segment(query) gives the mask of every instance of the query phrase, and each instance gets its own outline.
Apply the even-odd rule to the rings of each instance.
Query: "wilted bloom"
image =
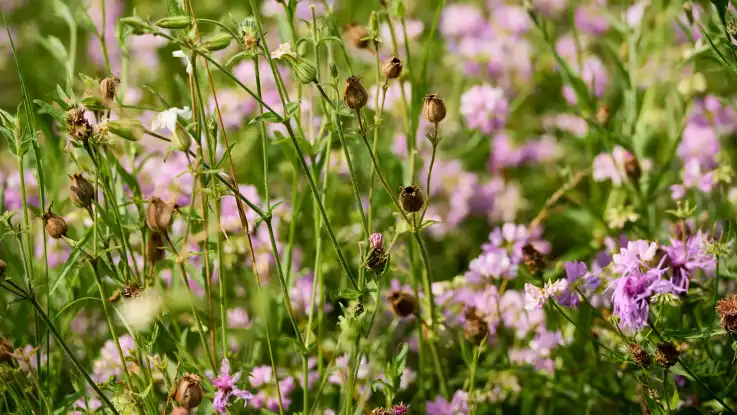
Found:
[[[399,77],[403,68],[402,63],[398,57],[394,55],[390,55],[389,59],[384,63],[383,70],[384,75],[389,79],[394,79]]]
[[[716,309],[720,317],[721,326],[730,333],[737,333],[737,294],[731,292],[727,297],[717,301]]]
[[[177,209],[177,205],[168,203],[155,196],[150,198],[146,217],[148,226],[152,231],[164,233],[166,232],[173,219],[173,212]]]
[[[369,238],[370,248],[366,265],[366,267],[376,272],[384,271],[388,257],[384,249],[383,241],[383,237],[381,233],[372,233]]]
[[[679,352],[677,347],[673,343],[669,342],[662,342],[657,345],[655,355],[655,359],[658,364],[664,367],[669,367],[673,366],[678,362]]]
[[[95,198],[95,188],[83,175],[79,174],[71,174],[70,198],[75,206],[82,208],[87,208],[91,206],[92,202]]]
[[[219,375],[215,378],[210,377],[213,386],[217,391],[213,401],[213,408],[221,414],[227,414],[226,409],[232,396],[244,400],[244,406],[254,397],[250,392],[239,389],[236,385],[241,376],[240,371],[231,376],[229,360],[225,357],[221,363]]]
[[[423,113],[426,120],[436,126],[440,122],[446,117],[447,110],[445,105],[442,99],[436,94],[430,94],[425,97],[423,108]]]
[[[646,368],[651,364],[651,357],[649,353],[640,345],[636,343],[631,343],[627,347],[630,354],[634,363],[641,367]]]
[[[423,193],[418,186],[407,186],[401,188],[400,200],[403,209],[407,212],[417,212],[421,210],[425,202]]]
[[[116,76],[112,76],[103,79],[100,84],[100,91],[103,98],[106,102],[112,101],[115,97],[117,87],[120,83],[120,79]]]
[[[358,111],[365,106],[368,99],[368,94],[364,87],[362,86],[358,77],[354,76],[351,76],[346,79],[343,100],[346,106],[353,110]]]

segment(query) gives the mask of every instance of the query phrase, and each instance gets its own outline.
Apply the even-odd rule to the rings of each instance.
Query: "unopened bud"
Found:
[[[46,233],[50,236],[55,239],[59,239],[67,235],[68,228],[67,223],[62,217],[55,214],[49,208],[46,213],[42,216],[44,222]]]
[[[138,141],[145,135],[145,129],[139,120],[124,119],[126,120],[108,120],[105,127],[109,132],[129,141]]]
[[[351,76],[346,80],[344,94],[344,102],[346,106],[353,110],[358,111],[365,106],[368,100],[368,96],[367,92],[360,82],[360,78],[355,76]]]
[[[400,200],[403,209],[407,212],[416,212],[421,210],[425,202],[423,193],[418,186],[407,186],[401,188]]]
[[[200,376],[193,374],[185,374],[180,380],[177,385],[174,397],[175,402],[180,406],[188,410],[197,407],[201,402],[204,395],[204,392],[201,386]]]
[[[370,17],[369,24],[369,31],[370,29],[372,35],[374,35],[378,34],[379,25],[377,12],[373,11]]]
[[[291,63],[293,74],[296,80],[302,84],[309,84],[315,82],[317,79],[317,72],[315,66],[307,60],[299,56],[289,61]]]
[[[160,19],[154,24],[157,26],[162,28],[171,29],[188,29],[192,24],[192,19],[187,16],[181,15],[179,16],[172,16]]]
[[[151,265],[154,265],[163,259],[164,259],[166,253],[165,248],[165,242],[163,234],[161,232],[153,231],[149,235],[146,244],[146,250],[147,258]]]
[[[343,25],[343,33],[345,38],[356,47],[362,49],[366,49],[369,45],[369,34],[368,30],[364,27],[360,25],[353,23]]]
[[[389,293],[388,298],[391,304],[392,310],[396,316],[405,317],[415,314],[417,307],[417,303],[416,299],[412,294],[399,290],[395,290]]]
[[[383,249],[383,235],[380,233],[372,233],[369,237],[370,248],[373,249]]]
[[[192,138],[190,134],[178,125],[174,133],[171,138],[171,142],[173,147],[178,150],[185,152],[189,150],[192,142]]]
[[[427,121],[431,123],[436,125],[442,121],[446,116],[447,111],[444,103],[437,94],[430,94],[425,97],[423,109],[423,113]]]
[[[147,22],[137,16],[129,16],[129,17],[120,18],[119,22],[124,26],[130,28],[132,33],[136,35],[141,35],[153,32],[153,27]]]
[[[213,36],[204,42],[203,41],[202,47],[210,52],[224,49],[228,47],[230,43],[232,38],[229,34],[225,33],[218,33]]]
[[[737,294],[731,292],[726,298],[722,299],[717,302],[716,309],[720,317],[721,326],[727,331],[731,333],[737,333]]]
[[[147,224],[151,230],[161,232],[166,232],[173,219],[173,214],[177,206],[166,202],[159,198],[154,196],[149,201],[147,213]]]
[[[643,368],[649,367],[652,361],[650,354],[640,345],[636,343],[632,343],[628,345],[628,350],[631,356],[634,363],[639,366]]]
[[[329,65],[330,73],[332,78],[338,78],[339,74],[339,70],[337,65],[333,62],[331,61]]]
[[[655,359],[658,364],[664,367],[670,367],[675,365],[678,361],[679,353],[677,347],[673,343],[669,342],[662,342],[657,345],[655,355]]]
[[[380,272],[385,269],[388,258],[383,245],[383,237],[381,233],[372,233],[369,237],[370,250],[366,264],[367,268],[375,272]]]
[[[71,176],[70,199],[74,205],[80,208],[89,208],[95,198],[95,188],[82,174],[74,174]]]
[[[100,84],[100,92],[105,102],[111,102],[115,97],[116,89],[120,82],[119,78],[115,76],[111,76],[102,80]]]
[[[403,66],[399,58],[392,54],[388,60],[385,63],[383,67],[383,72],[385,76],[389,79],[394,79],[399,77],[403,68]]]

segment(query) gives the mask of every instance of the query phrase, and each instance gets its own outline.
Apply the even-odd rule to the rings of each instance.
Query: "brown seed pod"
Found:
[[[536,275],[544,270],[545,266],[545,261],[543,255],[533,246],[529,244],[525,244],[522,249],[523,253],[523,261],[532,275]]]
[[[383,271],[386,265],[388,258],[386,253],[383,248],[378,247],[372,249],[369,254],[366,264],[367,268],[375,272],[379,272]]]
[[[81,174],[73,174],[71,176],[70,197],[74,205],[80,208],[89,208],[95,198],[95,190],[93,185]]]
[[[398,57],[392,54],[389,58],[385,63],[383,67],[383,72],[385,76],[389,79],[394,79],[399,77],[403,68],[402,63]]]
[[[444,103],[442,99],[441,100],[437,94],[430,94],[425,97],[423,108],[423,114],[427,121],[431,123],[436,125],[442,121],[446,116],[447,111]]]
[[[658,364],[664,367],[669,367],[673,366],[678,362],[679,352],[677,348],[673,343],[669,342],[662,342],[657,345],[655,355],[655,359]]]
[[[731,333],[737,333],[737,294],[731,292],[726,298],[722,299],[717,302],[716,309],[720,317],[721,326],[727,331]]]
[[[643,368],[649,367],[652,361],[650,354],[639,344],[635,343],[628,344],[628,350],[631,356],[634,363],[639,366]]]
[[[624,170],[626,174],[629,179],[636,183],[638,182],[642,174],[640,163],[634,155],[627,153],[624,162]]]
[[[123,287],[122,294],[125,298],[137,298],[141,296],[143,291],[142,290],[138,285],[134,283],[131,283]]]
[[[164,259],[165,255],[166,255],[164,235],[160,232],[152,231],[148,237],[146,244],[146,249],[148,261],[153,265]]]
[[[149,201],[147,213],[147,224],[151,230],[159,232],[166,232],[173,219],[173,214],[177,207],[175,204],[168,203],[159,198],[154,196]]]
[[[201,386],[200,377],[197,375],[188,373],[182,377],[176,387],[174,394],[174,400],[179,406],[188,410],[196,407],[201,403],[204,393],[204,392]]]
[[[85,112],[85,108],[78,106],[73,106],[66,112],[65,116],[67,127],[67,132],[72,140],[83,142],[91,137],[93,130],[90,124],[84,116]]]
[[[0,281],[3,281],[3,279],[5,275],[7,270],[7,266],[6,262],[1,259],[0,260]]]
[[[425,202],[424,198],[424,194],[418,186],[407,186],[401,188],[400,200],[403,209],[407,212],[416,212],[421,210]]]
[[[364,87],[360,84],[360,78],[355,76],[351,76],[346,80],[344,92],[344,104],[353,110],[358,111],[365,106],[368,100],[368,94]]]
[[[106,102],[112,101],[115,97],[116,90],[121,80],[116,76],[112,76],[103,79],[100,84],[100,91],[103,98]]]
[[[416,313],[417,307],[417,300],[412,294],[398,290],[394,290],[389,293],[388,298],[391,302],[392,310],[396,316],[407,317]]]
[[[42,216],[47,234],[55,239],[59,239],[67,235],[68,228],[67,223],[62,217],[57,215],[52,212],[50,206],[46,213]]]
[[[349,23],[342,26],[344,38],[356,47],[362,49],[368,49],[370,42],[369,35],[369,31],[363,26],[359,25],[355,23]]]
[[[74,125],[78,125],[86,122],[84,115],[85,111],[83,107],[78,106],[74,106],[67,110],[65,115],[66,121],[67,126]]]
[[[489,335],[489,326],[486,320],[481,316],[476,307],[469,307],[464,312],[465,321],[464,326],[464,337],[469,341],[477,345],[481,344],[484,339]]]

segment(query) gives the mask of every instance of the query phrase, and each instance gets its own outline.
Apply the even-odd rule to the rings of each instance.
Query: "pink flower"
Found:
[[[222,414],[227,414],[226,409],[230,399],[233,396],[244,400],[244,407],[253,396],[250,392],[239,389],[236,385],[241,376],[240,371],[231,376],[230,373],[230,365],[228,359],[224,358],[221,363],[219,376],[215,378],[210,377],[213,387],[217,389],[216,395],[213,400],[213,406],[215,410]]]

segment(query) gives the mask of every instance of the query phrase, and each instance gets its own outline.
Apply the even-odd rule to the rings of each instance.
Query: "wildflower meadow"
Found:
[[[737,9],[725,0],[1,0],[0,10],[0,414],[230,414],[373,415],[737,414],[737,180]]]

